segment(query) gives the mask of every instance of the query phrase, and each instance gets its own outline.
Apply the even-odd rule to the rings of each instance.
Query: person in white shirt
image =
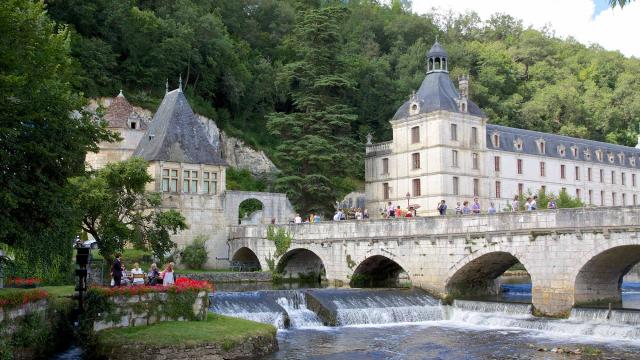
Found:
[[[132,282],[133,285],[144,285],[144,277],[138,276],[137,278],[136,275],[144,275],[144,271],[140,268],[138,263],[134,263],[134,266],[131,271],[131,275],[133,279]]]
[[[173,262],[170,262],[166,268],[163,272],[163,286],[169,286],[175,284],[175,279],[173,270],[174,264]]]
[[[520,207],[519,201],[519,197],[516,195],[513,200],[512,203],[512,212],[516,212],[519,211],[519,205]]]
[[[295,218],[294,219],[294,223],[298,224],[302,223],[302,219],[299,214],[296,214]]]

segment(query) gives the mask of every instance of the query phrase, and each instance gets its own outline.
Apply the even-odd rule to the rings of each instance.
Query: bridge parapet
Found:
[[[319,241],[330,242],[369,239],[413,239],[417,237],[439,238],[466,235],[473,236],[521,234],[526,233],[541,235],[553,233],[560,234],[575,231],[589,232],[587,231],[605,232],[628,228],[640,228],[640,208],[630,207],[600,207],[596,208],[565,209],[510,213],[446,216],[371,220],[329,221],[311,224],[298,224],[276,225],[286,228],[297,242]],[[231,226],[230,240],[245,238],[265,238],[268,225]]]

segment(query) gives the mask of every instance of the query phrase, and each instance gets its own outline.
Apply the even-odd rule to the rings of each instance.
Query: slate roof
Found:
[[[419,114],[426,113],[440,110],[461,113],[457,101],[459,94],[449,77],[447,72],[441,71],[439,72],[432,72],[427,74],[416,94],[420,107]],[[411,100],[408,100],[398,109],[392,119],[395,120],[407,117],[409,116],[409,109]],[[484,113],[475,103],[468,99],[467,102],[467,109],[469,114],[481,117],[487,117]]]
[[[108,123],[108,128],[130,128],[129,121],[135,121],[138,125],[138,129],[146,129],[146,125],[139,115],[135,113],[131,104],[127,100],[121,91],[113,100],[107,109],[104,118]]]
[[[436,41],[431,48],[427,54],[427,57],[447,57],[447,54],[443,47],[441,46],[437,40]]]
[[[162,161],[179,162],[195,164],[222,165],[227,166],[226,162],[222,159],[220,154],[207,138],[205,128],[195,116],[184,94],[179,88],[167,93],[155,114],[145,134],[134,152],[134,156],[141,156],[148,161]]]
[[[576,160],[588,162],[596,164],[613,165],[631,168],[640,168],[640,149],[625,146],[546,133],[502,126],[493,124],[487,124],[486,129],[486,145],[488,150],[497,150],[515,153],[520,153],[572,160]],[[545,153],[541,155],[536,142],[543,138],[545,145]],[[494,133],[499,133],[499,147],[493,147],[492,137]],[[573,145],[578,148],[577,157],[574,157],[571,149]],[[596,152],[599,149],[603,152],[602,161],[599,161]],[[522,149],[518,150],[514,144],[520,140],[522,144]],[[619,153],[624,154],[624,158],[623,163],[620,162]],[[613,162],[609,162],[609,154],[613,154]],[[560,152],[562,145],[565,150],[563,157]],[[590,158],[586,155],[590,152]],[[635,165],[631,165],[633,160]]]

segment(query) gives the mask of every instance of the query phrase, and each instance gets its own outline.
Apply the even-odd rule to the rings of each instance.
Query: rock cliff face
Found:
[[[217,126],[213,120],[201,115],[197,115],[207,132],[207,137],[211,143],[216,149],[220,150],[223,158],[231,167],[244,169],[248,169],[253,175],[262,176],[277,172],[279,170],[275,165],[266,155],[263,151],[258,151],[245,144],[243,140],[228,136],[221,130]],[[108,97],[106,98],[101,98],[91,101],[87,108],[90,111],[95,112],[99,105],[107,108],[114,99]],[[147,124],[151,122],[154,113],[148,110],[134,106],[133,108]]]

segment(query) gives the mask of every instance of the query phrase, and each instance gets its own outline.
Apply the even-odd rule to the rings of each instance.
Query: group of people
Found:
[[[457,202],[455,210],[455,215],[480,214],[481,212],[481,206],[478,198],[474,197],[472,205],[466,200],[461,203]],[[538,209],[538,196],[534,195],[526,198],[524,205],[524,211],[534,211]],[[511,212],[515,212],[520,211],[520,198],[517,194],[511,202]],[[445,200],[442,200],[437,206],[438,213],[443,216],[447,214],[447,205]],[[556,209],[557,207],[555,200],[551,195],[547,204],[547,209]],[[498,212],[498,210],[493,202],[490,202],[487,212],[489,214],[494,214]]]
[[[369,218],[368,212],[366,208],[352,208],[346,209],[338,208],[335,213],[333,217],[333,221],[350,220],[363,220]],[[297,212],[292,222],[296,224],[305,223],[318,223],[322,221],[321,215],[312,213],[306,218],[303,219]]]
[[[401,206],[395,206],[390,202],[388,202],[388,205],[385,211],[381,215],[385,218],[403,218],[401,217],[407,218],[416,217],[417,215],[416,210],[413,206],[409,206],[406,211],[402,209]]]
[[[129,271],[126,270],[125,265],[121,262],[121,253],[116,253],[114,262],[111,267],[111,287],[116,287],[132,285],[148,285],[152,286],[159,285],[167,286],[175,284],[174,263],[170,262],[164,270],[160,271],[155,263],[151,264],[150,270],[146,273],[141,269],[138,263],[134,263],[134,267]]]

